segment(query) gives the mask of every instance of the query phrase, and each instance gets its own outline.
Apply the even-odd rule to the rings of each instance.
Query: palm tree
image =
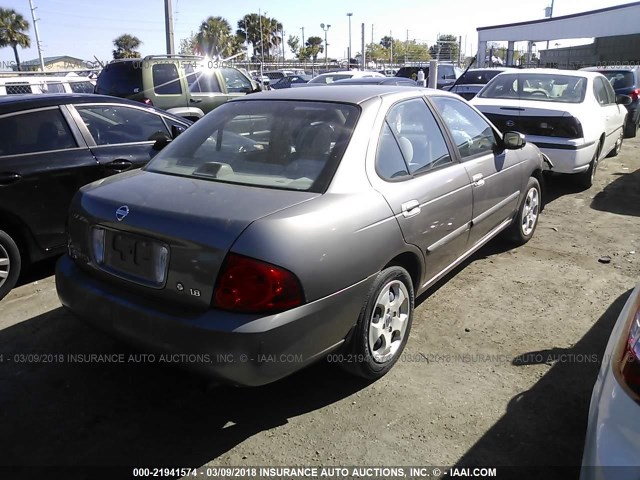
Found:
[[[21,65],[18,52],[17,47],[28,48],[31,43],[27,32],[29,28],[29,23],[23,16],[12,9],[8,9],[0,8],[0,47],[4,47],[11,46],[13,49],[17,66],[17,70],[21,72]]]
[[[231,55],[233,38],[231,27],[228,21],[221,17],[215,17],[211,16],[202,22],[196,37],[198,46],[201,52],[211,57],[225,57]]]
[[[324,48],[322,45],[323,41],[321,37],[317,36],[312,36],[307,39],[306,44],[305,50],[312,59],[314,64],[316,62],[318,54],[324,52]]]
[[[282,42],[282,34],[283,26],[278,20],[253,13],[245,15],[242,19],[238,21],[238,27],[237,34],[243,41],[251,44],[254,52],[254,57],[258,52],[263,53],[263,44],[268,57],[272,49],[278,48]]]
[[[113,43],[116,48],[113,52],[114,59],[131,58],[140,58],[140,54],[137,50],[140,46],[142,44],[141,40],[134,36],[128,34],[124,34],[114,39]]]

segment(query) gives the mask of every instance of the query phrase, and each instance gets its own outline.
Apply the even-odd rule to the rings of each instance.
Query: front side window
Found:
[[[244,76],[241,72],[233,68],[220,68],[220,71],[224,79],[227,86],[227,91],[230,93],[249,93],[252,89],[252,85],[248,78]]]
[[[13,155],[74,148],[78,146],[71,132],[67,123],[59,109],[55,108],[33,112],[22,113],[5,117],[0,119],[0,155]]]
[[[386,122],[396,136],[399,147],[411,174],[419,174],[452,162],[444,137],[432,113],[422,99],[412,99],[398,104],[392,107],[387,116]]]
[[[194,124],[156,156],[146,169],[155,172],[203,179],[213,181],[292,190],[311,191],[323,191],[332,177],[351,135],[359,113],[358,106],[325,102],[285,101],[261,101],[227,102]]]
[[[526,73],[508,74],[504,73],[497,76],[487,84],[478,96],[481,98],[529,100],[564,103],[581,103],[585,97],[587,81],[585,77],[556,74]]]
[[[77,110],[95,141],[97,145],[108,145],[154,141],[157,135],[169,133],[161,117],[153,113],[130,107],[107,105],[95,105],[93,106],[76,106]]]
[[[493,152],[497,143],[494,131],[488,122],[483,119],[479,114],[468,105],[462,101],[455,98],[437,96],[433,96],[431,99],[451,132],[458,151],[463,159],[467,159],[480,154],[485,154]]]
[[[178,72],[176,65],[172,63],[160,63],[152,65],[152,72],[154,91],[157,95],[167,95],[176,94],[178,95],[182,93],[182,89]]]

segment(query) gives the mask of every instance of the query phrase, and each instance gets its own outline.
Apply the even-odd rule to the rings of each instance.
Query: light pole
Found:
[[[328,69],[327,51],[328,49],[327,36],[327,32],[331,26],[330,24],[324,25],[326,24],[322,23],[319,25],[324,32],[325,54],[325,70]]]
[[[350,70],[351,66],[351,60],[352,56],[351,49],[351,18],[353,14],[354,13],[347,13],[349,24],[349,39],[348,58],[348,67]]]

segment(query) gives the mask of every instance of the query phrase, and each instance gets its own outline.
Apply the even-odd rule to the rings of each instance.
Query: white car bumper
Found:
[[[565,140],[558,138],[526,135],[526,141],[536,144],[543,153],[547,155],[553,165],[552,171],[558,173],[572,174],[584,172],[588,169],[597,147],[597,143],[593,142],[586,142],[582,139],[578,140]]]

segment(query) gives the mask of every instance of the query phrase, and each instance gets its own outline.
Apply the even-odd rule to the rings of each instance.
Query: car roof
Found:
[[[429,95],[438,95],[447,96],[459,99],[459,96],[445,91],[421,87],[389,85],[379,85],[362,85],[355,89],[353,85],[334,85],[330,87],[298,88],[274,90],[249,95],[232,100],[232,102],[241,101],[276,100],[317,101],[360,104],[376,97],[398,96],[399,99],[409,97],[412,91],[416,96]]]
[[[499,75],[514,74],[533,74],[556,75],[572,76],[577,77],[581,77],[594,78],[601,75],[600,73],[596,72],[590,72],[578,70],[566,70],[547,68],[529,68],[525,69],[510,69],[503,72]]]
[[[69,104],[96,103],[116,103],[146,108],[168,116],[176,117],[169,113],[143,104],[132,100],[104,95],[88,94],[76,94],[54,93],[52,94],[38,94],[12,95],[0,96],[0,114],[30,109]]]

